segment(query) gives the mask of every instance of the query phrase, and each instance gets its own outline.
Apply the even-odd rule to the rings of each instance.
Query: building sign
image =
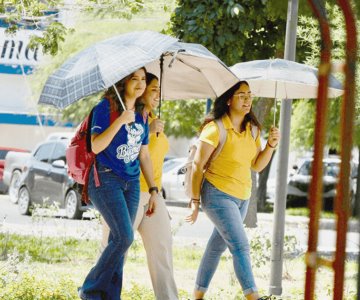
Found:
[[[20,75],[25,74],[30,74],[35,66],[41,61],[42,55],[41,49],[38,48],[34,49],[29,49],[30,36],[36,34],[40,36],[41,32],[32,30],[19,30],[15,35],[9,35],[5,33],[5,28],[0,28],[0,73],[9,74],[16,74]]]

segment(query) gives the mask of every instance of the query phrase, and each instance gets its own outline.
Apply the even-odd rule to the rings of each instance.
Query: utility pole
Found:
[[[280,126],[281,138],[279,148],[279,158],[277,168],[277,172],[275,196],[274,211],[272,248],[271,257],[271,270],[269,292],[273,295],[281,295],[282,293],[283,254],[285,221],[287,185],[290,133],[292,103],[292,99],[288,99],[281,101]],[[284,58],[288,60],[295,61],[296,47],[296,38],[298,15],[299,0],[288,0],[287,23],[286,27],[285,50]]]

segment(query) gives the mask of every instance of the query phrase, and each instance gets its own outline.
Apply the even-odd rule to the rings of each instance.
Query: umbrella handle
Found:
[[[119,101],[124,111],[126,110],[126,108],[120,95],[115,85],[113,85],[113,87],[117,95]]]

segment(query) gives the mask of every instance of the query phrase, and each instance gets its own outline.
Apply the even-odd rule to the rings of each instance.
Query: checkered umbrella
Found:
[[[84,97],[108,88],[118,81],[136,70],[152,61],[157,60],[164,51],[171,45],[175,43],[177,39],[156,32],[148,31],[139,31],[124,34],[99,42],[82,51],[73,57],[64,62],[47,80],[40,96],[39,103],[50,104],[60,108],[64,108]]]
[[[51,104],[59,108],[63,108],[88,95],[104,90],[141,67],[145,66],[148,71],[157,75],[161,80],[161,98],[166,99],[211,98],[219,96],[238,81],[237,77],[213,54],[200,44],[182,43],[171,37],[151,31],[142,31],[124,34],[93,45],[68,60],[48,78],[40,97],[39,103]]]

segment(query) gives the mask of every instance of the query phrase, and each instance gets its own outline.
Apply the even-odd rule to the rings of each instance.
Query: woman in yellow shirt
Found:
[[[172,246],[172,237],[170,219],[162,194],[158,193],[156,204],[156,209],[153,213],[148,210],[149,196],[149,188],[142,172],[140,175],[140,200],[139,205],[133,226],[133,230],[138,230],[142,238],[147,257],[148,266],[155,295],[157,300],[178,300],[178,295],[173,273]],[[159,82],[157,77],[151,73],[146,72],[146,88],[144,93],[137,104],[137,110],[143,111],[143,114],[148,116],[149,130],[149,149],[150,157],[153,167],[155,185],[158,187],[158,191],[161,191],[162,169],[165,156],[169,149],[169,143],[164,131],[164,122],[156,117],[153,111],[159,106]],[[102,246],[104,247],[107,243],[109,235],[109,230],[107,225],[103,222],[103,231]]]
[[[252,97],[249,85],[246,81],[241,81],[215,100],[214,107],[210,118],[205,121],[199,138],[200,142],[194,157],[192,179],[192,200],[193,213],[186,218],[191,224],[197,220],[200,202],[200,195],[203,210],[214,224],[215,228],[209,240],[198,271],[194,293],[195,299],[202,299],[216,270],[222,253],[228,246],[233,258],[233,263],[236,275],[242,287],[245,297],[250,300],[271,299],[267,296],[260,298],[258,294],[252,271],[249,252],[249,245],[243,223],[248,208],[251,191],[251,169],[259,173],[268,164],[280,138],[279,130],[273,126],[270,130],[269,137],[265,148],[261,150],[259,129],[253,138],[252,126],[261,127],[252,111]],[[221,119],[227,133],[225,143],[220,153],[214,160],[209,159],[219,143],[219,130],[214,119]]]

